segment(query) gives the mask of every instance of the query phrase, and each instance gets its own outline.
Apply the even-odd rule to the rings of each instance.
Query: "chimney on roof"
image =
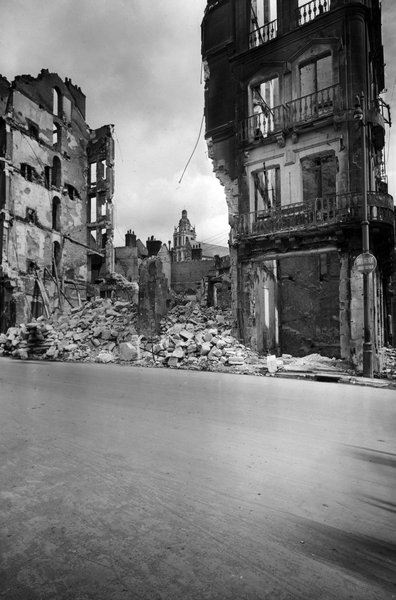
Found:
[[[153,235],[152,237],[147,240],[146,245],[148,252],[148,257],[154,256],[158,255],[162,245],[162,241],[160,240],[156,240]]]
[[[125,235],[125,246],[128,247],[133,247],[135,248],[137,244],[136,245],[137,240],[136,236],[134,233],[134,231],[128,230],[126,234]]]

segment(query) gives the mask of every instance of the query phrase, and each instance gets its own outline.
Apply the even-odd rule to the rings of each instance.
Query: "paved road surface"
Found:
[[[170,370],[75,364],[19,362],[4,359],[0,361],[0,598],[8,600],[160,600],[252,599],[267,600],[382,600],[396,598],[396,498],[395,494],[396,454],[396,392],[352,386]]]

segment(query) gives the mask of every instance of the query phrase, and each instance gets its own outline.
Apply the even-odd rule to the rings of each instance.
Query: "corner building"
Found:
[[[370,276],[370,314],[374,355],[379,347],[390,341],[391,332],[389,291],[394,243],[394,210],[392,197],[388,195],[384,158],[385,126],[390,123],[389,108],[380,97],[384,84],[384,67],[381,34],[381,12],[378,0],[314,0],[307,3],[295,0],[208,0],[202,26],[202,49],[205,78],[206,139],[216,175],[224,186],[229,211],[232,296],[236,331],[244,341],[260,352],[289,353],[297,356],[315,352],[351,360],[361,368],[363,341],[363,278],[354,265],[355,258],[362,252],[363,174],[367,173],[367,198],[371,251],[377,259],[376,271]],[[356,119],[358,109],[365,114],[362,122]]]

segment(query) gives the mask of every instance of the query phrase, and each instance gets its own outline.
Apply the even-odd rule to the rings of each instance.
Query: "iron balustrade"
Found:
[[[287,104],[289,112],[289,120],[291,125],[308,122],[324,116],[330,115],[341,108],[341,88],[339,83],[289,102]]]
[[[250,143],[267,137],[275,133],[289,129],[291,130],[296,125],[309,122],[322,117],[330,115],[342,109],[341,86],[337,84],[314,93],[289,102],[285,105],[280,105],[265,111],[258,112],[241,121],[239,128],[239,141],[242,143]]]
[[[268,42],[277,37],[277,20],[274,20],[250,32],[249,37],[249,48],[251,49],[262,45]]]
[[[313,0],[297,8],[297,22],[298,26],[303,25],[313,20],[317,17],[330,10],[330,0]]]
[[[323,228],[334,225],[360,225],[363,214],[362,193],[345,193],[326,196],[322,198],[315,198],[303,203],[293,203],[283,207],[240,214],[235,217],[236,231],[239,236],[248,236],[285,234],[298,231]],[[369,221],[374,222],[382,222],[392,226],[394,219],[394,209],[392,196],[379,192],[368,192],[367,197]]]
[[[283,104],[270,109],[265,112],[259,112],[241,121],[239,130],[240,142],[244,143],[265,138],[274,133],[284,130],[287,126],[288,121],[287,116],[287,108]]]

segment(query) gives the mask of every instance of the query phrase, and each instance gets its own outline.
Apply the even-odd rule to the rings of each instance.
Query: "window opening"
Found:
[[[300,76],[301,96],[306,96],[317,92],[333,85],[332,60],[331,55],[328,55],[305,65],[300,68]]]
[[[304,202],[308,202],[314,199],[335,195],[336,191],[336,176],[337,168],[335,155],[325,155],[321,156],[304,158],[301,162],[302,166],[303,182],[303,198]]]
[[[20,170],[21,174],[26,180],[31,181],[33,180],[33,174],[34,170],[33,167],[32,167],[26,163],[22,163],[20,167]]]
[[[249,42],[250,49],[272,40],[277,34],[277,0],[251,0],[250,4],[251,10],[251,20]]]
[[[256,138],[261,137],[266,137],[274,131],[279,119],[279,113],[273,110],[279,103],[279,77],[276,77],[261,83],[252,88],[252,95],[254,119],[254,134]]]
[[[269,214],[273,210],[280,208],[281,204],[280,185],[280,167],[278,166],[267,168],[264,163],[264,168],[261,170],[253,173],[254,197],[254,212],[258,213]]]
[[[28,223],[35,224],[37,223],[37,214],[35,209],[27,207],[26,210],[26,219]]]
[[[37,124],[30,122],[28,128],[29,134],[36,140],[38,141],[39,139],[39,129]]]
[[[58,146],[56,145],[60,144],[61,138],[61,128],[59,124],[55,123],[53,125],[53,146]]]
[[[105,180],[106,180],[107,174],[107,165],[105,160],[103,160],[101,161],[102,167],[102,179]]]
[[[97,220],[97,203],[96,196],[91,196],[90,199],[89,205],[90,210],[89,217],[91,223],[95,223]]]
[[[56,278],[58,278],[60,270],[61,252],[61,248],[59,242],[55,241],[53,244],[53,248],[52,267],[52,275]]]
[[[79,194],[76,188],[70,184],[66,184],[66,188],[70,199],[73,200],[74,200],[77,198],[79,198]]]
[[[90,183],[91,185],[96,183],[97,179],[97,164],[96,162],[94,163],[90,163]]]
[[[60,211],[61,203],[59,198],[58,197],[54,197],[52,201],[52,228],[53,230],[60,231]]]
[[[50,189],[51,181],[51,167],[49,166],[45,166],[44,169],[44,183],[46,188],[49,189]]]
[[[62,104],[62,98],[61,93],[59,89],[55,87],[54,89],[53,87],[53,114],[60,117],[61,116]]]
[[[58,188],[61,186],[61,162],[59,158],[60,157],[54,156],[53,160],[52,171],[52,185]]]

